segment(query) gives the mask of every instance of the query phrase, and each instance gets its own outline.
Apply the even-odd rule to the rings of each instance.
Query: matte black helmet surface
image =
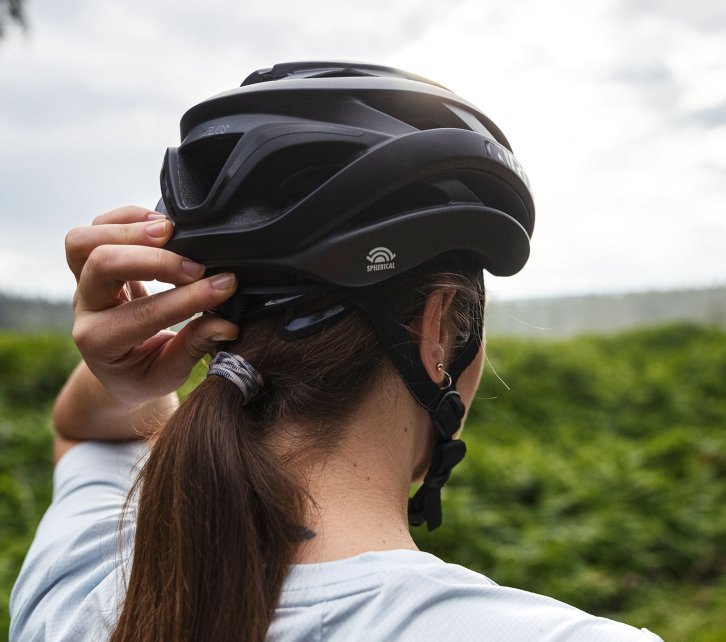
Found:
[[[286,63],[252,73],[240,87],[193,106],[181,119],[181,146],[167,150],[161,174],[162,206],[176,225],[167,249],[205,264],[210,271],[235,270],[242,284],[232,298],[215,311],[237,323],[285,309],[276,331],[284,339],[295,340],[332,324],[356,307],[366,313],[412,395],[429,413],[434,438],[431,463],[422,485],[409,502],[409,522],[435,528],[441,523],[440,489],[465,453],[464,442],[454,439],[465,410],[456,388],[457,379],[481,348],[481,333],[472,332],[447,365],[451,385],[443,390],[429,378],[387,287],[388,280],[424,266],[452,261],[471,273],[485,269],[496,275],[512,275],[526,263],[534,224],[534,207],[527,178],[500,129],[478,109],[440,85],[408,73],[383,66],[333,62]],[[324,309],[308,309],[319,300]]]
[[[239,88],[214,97],[191,108],[181,119],[181,146],[167,150],[160,179],[165,208],[177,228],[168,248],[212,267],[255,267],[297,273],[317,281],[344,286],[362,286],[385,280],[449,251],[464,254],[494,275],[512,275],[527,261],[534,222],[534,208],[527,178],[500,129],[479,110],[440,85],[395,69],[372,65],[316,62],[283,64],[251,74]]]

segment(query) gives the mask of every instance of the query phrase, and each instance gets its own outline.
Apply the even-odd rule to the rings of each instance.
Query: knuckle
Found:
[[[119,226],[119,240],[120,244],[127,245],[133,244],[135,241],[132,228],[128,225],[123,225],[123,224]]]
[[[153,325],[153,321],[155,320],[155,308],[151,299],[137,299],[132,302],[133,307],[132,312],[132,318],[135,323],[143,327]]]
[[[173,257],[169,255],[169,253],[161,249],[153,248],[153,260],[155,269],[161,274],[176,272],[176,263],[173,261]]]
[[[207,353],[210,346],[206,343],[196,338],[191,338],[184,342],[183,345],[184,350],[190,360],[195,362],[202,358]]]
[[[106,245],[100,245],[93,249],[90,253],[86,262],[86,267],[91,270],[96,271],[100,269],[107,268],[113,264],[114,254],[112,246]]]
[[[87,324],[80,321],[76,320],[73,325],[71,333],[72,339],[75,344],[82,353],[86,351],[91,340],[92,335],[89,331]]]

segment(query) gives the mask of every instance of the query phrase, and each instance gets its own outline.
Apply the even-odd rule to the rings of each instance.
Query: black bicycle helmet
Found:
[[[455,387],[457,378],[476,355],[481,337],[473,336],[459,350],[449,368],[453,386],[443,391],[430,380],[400,321],[395,302],[386,294],[385,281],[447,256],[471,267],[498,275],[513,275],[526,264],[534,221],[534,207],[526,175],[499,128],[479,110],[444,87],[419,76],[384,66],[335,62],[284,63],[249,75],[240,88],[217,95],[191,108],[181,119],[181,146],[167,150],[161,173],[162,202],[158,208],[170,216],[176,228],[166,248],[205,264],[209,271],[234,270],[244,274],[275,274],[281,285],[242,288],[216,312],[236,322],[286,308],[278,333],[291,340],[319,330],[357,306],[368,315],[412,394],[430,413],[435,436],[431,465],[423,484],[408,504],[411,524],[427,523],[430,530],[441,523],[440,489],[466,451],[462,440],[452,440],[465,410]],[[295,313],[295,306],[332,293],[337,303],[311,314]]]

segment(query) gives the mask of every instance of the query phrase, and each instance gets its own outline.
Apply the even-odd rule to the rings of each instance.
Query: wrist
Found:
[[[175,392],[140,401],[132,394],[120,396],[112,393],[91,371],[85,363],[81,362],[71,375],[56,399],[53,419],[56,432],[65,439],[80,440],[98,439],[106,440],[145,439],[155,427],[164,424],[177,408],[179,401]]]

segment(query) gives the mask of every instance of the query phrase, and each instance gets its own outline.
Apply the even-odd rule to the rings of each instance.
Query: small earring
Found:
[[[453,380],[451,376],[448,372],[444,371],[443,370],[444,380],[440,385],[441,390],[445,390],[451,387],[453,382]]]
[[[440,384],[440,388],[443,390],[450,388],[453,382],[451,375],[447,372],[444,369],[443,363],[439,362],[436,365],[437,371],[442,372],[444,376],[442,383]]]

